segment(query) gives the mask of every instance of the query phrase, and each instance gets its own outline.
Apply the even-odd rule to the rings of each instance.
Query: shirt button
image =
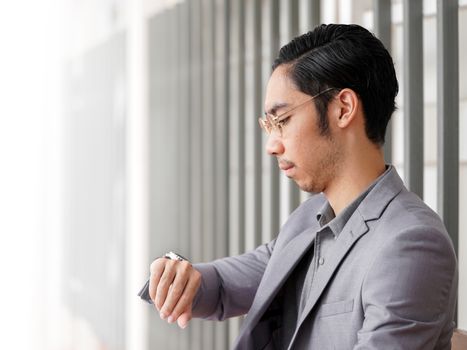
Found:
[[[318,259],[320,260],[318,261],[320,265],[323,265],[324,263],[324,258],[322,257]]]

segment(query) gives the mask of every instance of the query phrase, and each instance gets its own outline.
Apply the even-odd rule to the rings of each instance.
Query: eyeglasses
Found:
[[[275,116],[269,113],[265,113],[265,117],[258,120],[261,128],[265,131],[267,135],[270,135],[273,130],[278,130],[282,137],[282,130],[284,125],[284,121],[289,117],[288,114],[316,98],[317,97],[335,88],[329,88],[317,94],[309,99],[287,111],[277,116]]]

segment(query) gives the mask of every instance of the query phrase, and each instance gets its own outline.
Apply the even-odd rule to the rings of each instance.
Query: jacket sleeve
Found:
[[[209,263],[193,264],[194,268],[200,272],[202,276],[202,282],[194,301],[193,306],[193,317],[197,317],[214,320],[223,320],[227,318],[246,314],[249,310],[275,245],[275,240],[260,246],[254,250],[238,256],[219,259]]]
[[[432,227],[421,226],[410,228],[387,239],[380,249],[367,273],[362,286],[362,300],[364,315],[363,326],[358,333],[358,343],[353,349],[409,349],[413,350],[436,349],[450,349],[450,339],[454,326],[453,321],[457,287],[457,267],[455,255],[452,245],[446,233]]]

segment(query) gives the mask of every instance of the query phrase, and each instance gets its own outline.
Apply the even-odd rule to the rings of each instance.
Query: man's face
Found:
[[[274,129],[269,136],[266,145],[266,150],[269,154],[277,157],[279,167],[284,171],[285,175],[294,180],[302,190],[315,193],[325,191],[337,174],[342,155],[342,148],[333,132],[333,128],[331,124],[327,135],[321,135],[319,128],[318,115],[313,100],[284,115],[290,117],[285,120],[281,133]],[[267,86],[265,104],[265,111],[275,115],[280,115],[290,110],[300,104],[310,99],[311,96],[299,91],[287,75],[286,66],[282,65],[275,69],[270,78]]]

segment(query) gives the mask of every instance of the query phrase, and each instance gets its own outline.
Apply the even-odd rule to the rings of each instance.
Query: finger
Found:
[[[165,265],[164,271],[160,279],[158,284],[155,298],[154,303],[157,309],[160,310],[166,299],[170,285],[171,285],[174,279],[176,270],[174,264],[176,262],[168,260]],[[162,318],[165,319],[164,315],[160,314]]]
[[[151,271],[150,278],[149,289],[149,293],[151,300],[154,300],[156,295],[157,288],[161,277],[164,271],[165,267],[165,260],[167,259],[163,259],[159,258],[154,261],[153,262],[150,267],[150,273]]]
[[[192,305],[189,305],[189,307],[186,312],[182,313],[178,319],[177,322],[180,328],[184,329],[185,328],[186,328],[189,322],[192,318]]]
[[[186,286],[189,279],[189,273],[192,268],[188,262],[181,262],[177,264],[177,270],[176,275],[163,305],[160,310],[164,314],[170,316],[175,306],[178,302],[181,296],[184,291]],[[169,324],[175,321],[174,317],[169,317]]]
[[[191,313],[191,307],[193,300],[200,285],[201,278],[199,273],[195,273],[191,275],[191,276],[186,285],[184,290],[177,303],[170,316],[172,321],[174,321],[178,319],[180,315],[187,311],[189,308]]]

